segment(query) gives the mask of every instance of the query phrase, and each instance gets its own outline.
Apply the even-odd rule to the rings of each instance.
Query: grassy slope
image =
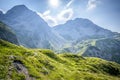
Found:
[[[10,79],[15,80],[24,80],[29,78],[25,78],[28,77],[30,78],[28,79],[42,80],[119,80],[120,78],[120,65],[116,63],[112,62],[110,62],[97,58],[84,58],[80,56],[71,54],[53,54],[55,53],[50,50],[40,49],[29,49],[11,44],[2,40],[0,40],[0,79],[6,80]],[[26,73],[21,71],[23,70],[19,66],[21,65],[27,69],[23,69]],[[16,62],[18,66],[13,65],[15,64]],[[26,72],[28,71],[28,73]]]
[[[78,49],[79,50],[80,50],[79,53],[80,55],[85,56],[90,56],[97,57],[107,60],[112,61],[116,61],[114,62],[120,63],[120,59],[119,56],[120,58],[119,52],[120,54],[120,40],[116,39],[111,39],[107,38],[109,39],[102,39],[88,41],[90,40],[87,41],[85,41],[82,43],[77,45]],[[81,50],[79,49],[81,48]]]

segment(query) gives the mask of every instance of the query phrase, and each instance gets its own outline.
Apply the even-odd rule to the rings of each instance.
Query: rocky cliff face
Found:
[[[2,22],[0,22],[0,39],[2,39],[10,42],[18,45],[18,41],[16,35],[10,30],[12,29],[9,29],[7,25]]]

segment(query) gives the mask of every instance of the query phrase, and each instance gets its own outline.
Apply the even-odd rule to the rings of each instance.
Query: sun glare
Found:
[[[50,0],[49,2],[51,6],[56,7],[60,6],[59,5],[59,0]]]

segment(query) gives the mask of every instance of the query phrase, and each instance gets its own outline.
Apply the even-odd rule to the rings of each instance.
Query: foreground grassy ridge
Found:
[[[17,80],[119,80],[120,78],[120,65],[116,63],[112,62],[110,62],[97,58],[84,58],[80,56],[71,54],[55,54],[53,51],[44,49],[29,49],[11,44],[2,40],[0,40],[0,80],[10,80],[8,79]]]

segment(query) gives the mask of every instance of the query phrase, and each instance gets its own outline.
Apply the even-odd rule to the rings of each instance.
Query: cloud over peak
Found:
[[[91,10],[95,9],[100,2],[100,0],[88,0],[87,9],[88,11]]]
[[[57,15],[59,21],[60,20],[64,20],[65,21],[71,19],[73,15],[73,11],[72,8],[67,8],[69,9],[66,9],[62,11]]]
[[[58,25],[58,22],[60,24],[65,23],[65,22],[73,17],[73,9],[71,8],[67,8],[69,9],[65,9],[60,12],[56,15],[52,16],[51,13],[51,12],[52,11],[48,10],[41,14],[42,13],[37,12],[37,14],[45,20],[48,24],[49,25],[52,27],[53,26]]]

